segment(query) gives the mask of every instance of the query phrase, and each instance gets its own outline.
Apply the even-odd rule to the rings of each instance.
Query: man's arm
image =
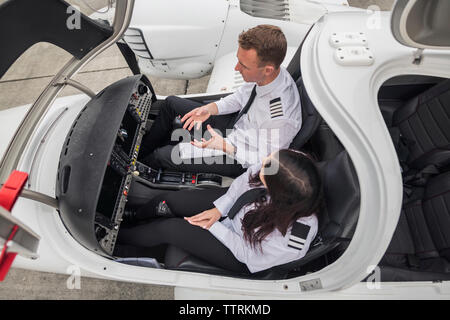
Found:
[[[183,126],[183,130],[184,129],[188,128],[190,131],[195,124],[196,123],[200,123],[205,121],[212,115],[217,115],[218,113],[218,108],[216,103],[214,102],[213,102],[206,105],[196,108],[184,115],[182,119],[181,120],[182,122],[186,121]]]
[[[190,143],[193,145],[199,148],[206,148],[211,149],[220,150],[232,156],[236,153],[236,149],[233,145],[228,142],[220,135],[216,132],[214,130],[210,125],[207,125],[207,129],[210,133],[211,134],[211,138],[209,140],[205,140],[203,137],[201,142],[195,139]]]
[[[245,84],[240,87],[233,93],[219,100],[197,108],[188,113],[182,117],[181,121],[184,122],[183,128],[186,129],[191,130],[195,123],[200,123],[205,121],[212,115],[219,115],[232,113],[241,110],[243,106],[243,104],[248,98],[253,87],[253,84]]]
[[[214,102],[212,102],[204,106],[208,111],[211,115],[217,115],[218,113],[218,108],[216,103]]]
[[[244,107],[248,100],[254,87],[254,83],[246,83],[238,88],[234,93],[230,94],[225,97],[220,99],[221,100],[216,101],[216,105],[218,110],[218,114],[222,115],[224,114],[228,114],[240,111]]]

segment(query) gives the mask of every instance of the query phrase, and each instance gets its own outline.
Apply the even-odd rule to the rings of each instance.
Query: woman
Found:
[[[306,154],[292,150],[279,150],[265,159],[260,170],[256,167],[251,167],[243,174],[234,180],[227,192],[213,203],[215,207],[190,217],[160,218],[148,224],[122,230],[119,235],[119,241],[128,245],[147,246],[155,246],[161,244],[172,244],[210,263],[222,268],[241,273],[256,272],[299,259],[305,255],[318,230],[318,218],[323,200],[322,184],[318,170],[313,161]],[[182,202],[181,191],[177,196],[177,202]],[[178,211],[172,213],[179,215]],[[167,204],[171,206],[168,199]]]

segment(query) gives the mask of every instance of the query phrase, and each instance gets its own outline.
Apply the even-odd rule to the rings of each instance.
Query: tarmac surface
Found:
[[[86,300],[109,300],[113,299],[128,300],[167,300],[174,299],[174,287],[147,285],[95,279],[83,277],[81,281],[80,289],[68,289],[67,282],[69,276],[65,275],[39,272],[17,269],[11,269],[5,280],[0,283],[0,300],[14,299],[55,300],[81,299]],[[32,47],[21,57],[16,62],[0,80],[0,110],[6,109],[30,103],[34,101],[56,73],[70,58],[68,53],[50,44],[41,43]],[[117,47],[113,46],[98,56],[81,70],[74,78],[96,92],[100,91],[109,84],[132,74]],[[205,92],[209,76],[190,81],[161,79],[148,76],[158,95],[173,95]],[[366,8],[372,5],[376,5],[382,10],[389,10],[395,0],[349,0],[350,5],[362,8]],[[60,96],[79,94],[77,90],[69,87],[65,89]],[[84,9],[89,10],[82,2],[73,0],[67,2],[80,5]],[[96,0],[89,3],[106,3],[105,0]],[[5,1],[0,0],[0,4]]]

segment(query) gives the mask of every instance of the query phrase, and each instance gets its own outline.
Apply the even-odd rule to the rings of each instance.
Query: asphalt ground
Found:
[[[65,275],[31,271],[12,268],[4,281],[0,283],[0,301],[9,299],[16,300],[24,299],[37,300],[67,300],[71,299],[96,300],[167,300],[174,299],[173,287],[137,284],[115,281],[95,279],[82,277],[79,289],[68,289],[67,283],[69,276]],[[32,47],[17,61],[0,80],[0,110],[31,103],[35,100],[57,72],[71,57],[63,50],[46,43],[41,43]],[[82,69],[74,78],[96,92],[100,91],[109,84],[132,74],[117,47],[113,46],[108,49],[97,57]],[[173,95],[205,92],[209,76],[191,81],[162,79],[149,76],[157,95]],[[349,0],[350,5],[362,8],[367,8],[374,5],[383,10],[389,10],[395,0]],[[60,96],[79,94],[77,90],[69,87],[65,89]],[[78,5],[89,13],[90,8],[79,0],[71,0],[70,3]],[[99,9],[106,0],[91,0]],[[0,0],[0,4],[5,1]]]

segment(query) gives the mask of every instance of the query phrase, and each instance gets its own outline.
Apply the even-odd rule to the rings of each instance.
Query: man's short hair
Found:
[[[278,69],[285,57],[287,49],[287,42],[285,36],[279,27],[271,25],[259,25],[239,34],[239,45],[242,49],[247,50],[254,49],[256,52],[261,64],[273,64],[276,69]]]

